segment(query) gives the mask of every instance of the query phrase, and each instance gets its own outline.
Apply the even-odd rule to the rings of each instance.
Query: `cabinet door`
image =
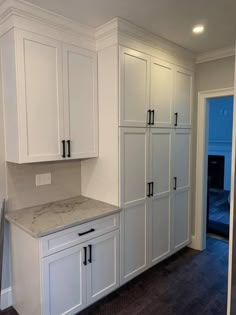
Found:
[[[153,57],[151,60],[151,97],[150,106],[151,110],[154,110],[154,127],[173,127],[173,86],[174,72],[171,64]]]
[[[191,127],[192,119],[192,101],[193,79],[193,73],[187,70],[179,67],[176,67],[175,78],[175,94],[174,103],[175,101],[174,110],[175,114],[173,115],[177,114],[177,117],[174,117],[174,124],[178,126],[175,127],[184,128],[189,128]]]
[[[172,215],[171,217],[172,201],[172,159],[173,151],[172,153],[173,144],[172,146],[173,135],[172,131],[168,129],[159,129],[153,128],[150,132],[150,179],[153,184],[153,195],[149,201],[150,208],[149,219],[149,254],[151,266],[170,255],[171,249],[172,226],[171,223]]]
[[[57,315],[62,314],[67,315],[71,315],[75,314],[81,310],[86,306],[86,269],[83,265],[83,247],[82,245],[76,246],[44,258],[42,265],[42,275],[43,315]]]
[[[121,128],[120,135],[121,167],[121,205],[123,209],[121,216],[121,283],[128,281],[137,275],[143,272],[147,267],[147,202],[146,198],[147,168],[148,132],[145,128]]]
[[[28,32],[19,30],[16,35],[18,82],[18,106],[19,128],[20,162],[35,162],[57,160],[61,159],[62,152],[61,141],[64,137],[63,105],[62,92],[62,67],[61,44],[53,39]]]
[[[94,239],[88,242],[88,260],[90,260],[87,271],[87,301],[89,305],[116,289],[119,285],[119,231],[115,231]]]
[[[97,64],[96,53],[76,47],[63,44],[63,75],[64,95],[66,131],[66,140],[70,140],[71,152],[71,158],[83,158],[96,157],[98,153],[98,145],[97,100]]]
[[[174,163],[174,172],[173,187],[174,189],[173,212],[174,248],[175,251],[183,247],[190,242],[190,172],[191,150],[191,134],[189,130],[177,130],[175,134],[174,155],[175,156]]]
[[[120,126],[124,126],[143,127],[147,125],[147,111],[149,108],[149,94],[150,58],[149,56],[133,50],[121,46],[120,51]]]

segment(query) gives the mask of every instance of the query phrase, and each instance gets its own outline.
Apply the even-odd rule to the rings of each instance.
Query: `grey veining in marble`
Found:
[[[82,196],[78,196],[73,198],[33,207],[14,211],[10,211],[6,213],[6,219],[15,224],[34,237],[40,237],[74,226],[118,212],[120,210],[117,206],[112,205]]]

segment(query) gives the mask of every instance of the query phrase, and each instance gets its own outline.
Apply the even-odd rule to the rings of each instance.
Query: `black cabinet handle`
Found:
[[[83,263],[86,267],[87,263],[87,247],[83,247],[84,251],[84,259]]]
[[[177,188],[177,177],[174,177],[174,185],[173,189],[176,190]]]
[[[147,122],[148,120],[147,124],[150,125],[151,125],[151,116],[152,112],[153,111],[149,110],[147,112]]]
[[[149,183],[151,184],[151,191],[150,196],[153,196],[154,192],[154,182]]]
[[[66,157],[65,148],[65,140],[62,140],[63,152],[62,157],[65,158]]]
[[[96,230],[93,228],[85,232],[79,233],[78,232],[78,236],[82,236],[93,232]]]
[[[174,126],[177,126],[178,124],[178,113],[177,112],[173,115],[175,115],[175,122]]]
[[[151,182],[147,183],[148,187],[148,192],[147,197],[149,197],[150,199],[151,195],[151,190],[150,189],[151,183],[149,183]]]
[[[154,125],[155,121],[155,112],[153,109],[151,112],[152,119],[151,121],[151,125]]]
[[[92,245],[88,245],[89,249],[89,255],[88,262],[91,263],[92,263]]]
[[[71,141],[69,140],[67,140],[68,149],[68,153],[67,157],[71,157]]]

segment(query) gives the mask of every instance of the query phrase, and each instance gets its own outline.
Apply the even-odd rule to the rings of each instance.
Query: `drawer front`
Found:
[[[115,214],[95,220],[58,232],[46,236],[41,239],[41,256],[44,257],[55,253],[80,243],[84,242],[93,238],[104,234],[119,228],[119,214]]]

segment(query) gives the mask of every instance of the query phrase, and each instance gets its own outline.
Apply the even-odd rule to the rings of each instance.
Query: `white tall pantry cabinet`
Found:
[[[82,161],[82,193],[87,196],[120,205],[122,209],[121,215],[120,236],[121,253],[120,258],[120,281],[122,285],[155,264],[187,245],[191,242],[191,231],[190,227],[191,213],[191,138],[193,67],[184,63],[183,58],[175,59],[169,54],[163,54],[157,49],[152,49],[147,45],[127,39],[123,33],[116,44],[102,46],[98,53],[99,125],[99,160]]]

